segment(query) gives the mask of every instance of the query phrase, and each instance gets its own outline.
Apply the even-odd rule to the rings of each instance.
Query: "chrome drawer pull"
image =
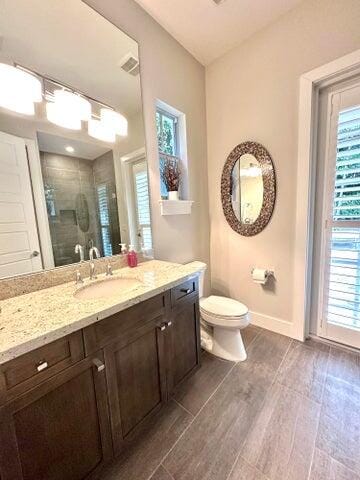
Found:
[[[95,366],[98,372],[100,372],[104,370],[105,370],[105,366],[104,363],[99,360],[100,359],[95,358],[94,360],[93,358],[93,363]]]
[[[168,328],[169,327],[172,325],[172,321],[168,321],[166,324]]]
[[[158,328],[161,330],[159,331],[164,331],[166,329],[166,325],[162,324],[164,325],[160,325]]]
[[[192,290],[190,289],[180,289],[181,292],[187,294],[191,293]]]
[[[45,361],[41,361],[37,366],[37,371],[40,372],[46,369],[47,367],[48,369],[48,363]]]

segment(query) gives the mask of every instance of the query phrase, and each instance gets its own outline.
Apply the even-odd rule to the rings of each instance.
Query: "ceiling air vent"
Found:
[[[121,60],[120,65],[123,70],[128,73],[136,77],[139,73],[139,60],[133,55],[129,53]]]

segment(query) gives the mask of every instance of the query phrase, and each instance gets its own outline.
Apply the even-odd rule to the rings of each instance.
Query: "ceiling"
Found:
[[[39,148],[40,151],[45,152],[69,156],[89,160],[93,160],[99,157],[109,151],[109,148],[92,142],[86,142],[76,139],[72,139],[42,132],[38,132],[37,136]],[[69,146],[74,148],[74,152],[70,153],[65,150]]]
[[[0,0],[0,61],[11,61],[31,69],[41,74],[55,79],[67,85],[115,108],[126,116],[134,115],[141,110],[140,75],[135,77],[124,72],[120,66],[125,55],[131,53],[138,57],[138,46],[136,42],[81,1],[75,0]]]
[[[301,2],[303,0],[225,0],[218,5],[211,0],[135,0],[138,3],[202,64],[207,65],[249,37],[269,24]]]

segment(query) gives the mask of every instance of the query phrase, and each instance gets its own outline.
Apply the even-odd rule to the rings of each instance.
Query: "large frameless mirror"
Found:
[[[244,142],[236,147],[230,154],[224,166],[221,184],[222,203],[225,216],[230,226],[241,235],[252,236],[262,231],[270,220],[274,208],[276,191],[275,173],[273,163],[269,153],[262,145],[254,142]]]
[[[141,96],[139,55],[137,43],[81,1],[3,0],[1,4],[0,35],[0,278],[61,266],[89,259],[89,255],[111,256],[120,253],[120,244],[133,244],[135,249],[151,257],[152,249],[148,180]]]

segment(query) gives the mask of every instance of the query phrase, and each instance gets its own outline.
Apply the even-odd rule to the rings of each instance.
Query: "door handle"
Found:
[[[40,255],[40,252],[35,250],[35,251],[32,252],[30,256],[32,257],[30,258],[36,257]]]

